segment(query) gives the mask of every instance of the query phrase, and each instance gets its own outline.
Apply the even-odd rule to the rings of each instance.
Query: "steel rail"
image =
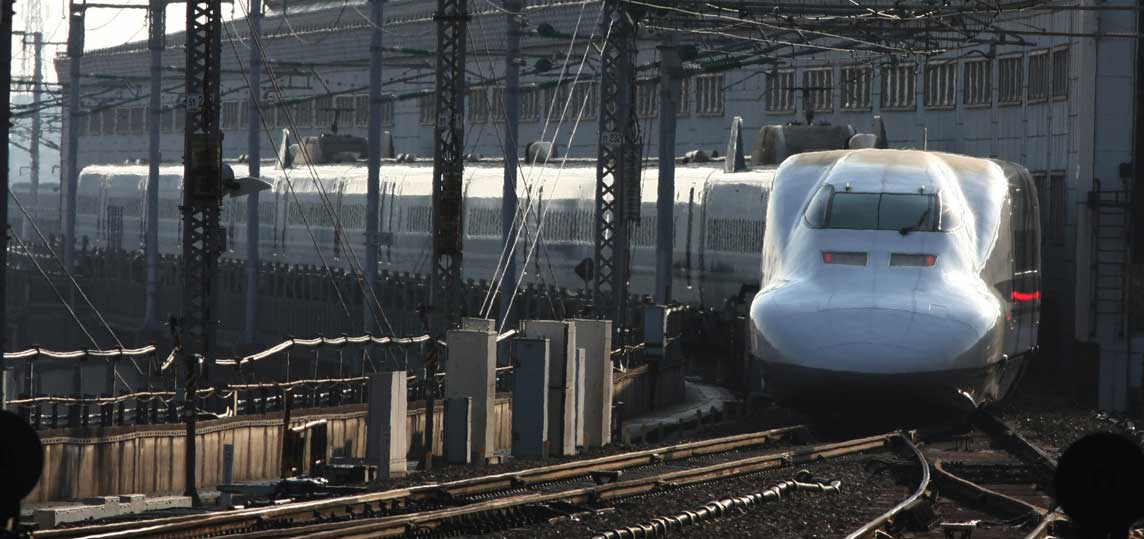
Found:
[[[661,462],[668,462],[699,456],[726,452],[773,442],[795,439],[805,432],[805,426],[794,426],[692,442],[586,460],[574,461],[524,470],[455,481],[352,496],[288,504],[272,507],[246,509],[208,515],[192,515],[35,532],[34,539],[69,539],[83,537],[101,537],[122,539],[172,537],[188,539],[249,531],[263,527],[268,523],[302,523],[380,508],[384,509],[399,506],[411,501],[451,499],[585,476],[593,472],[621,470]]]
[[[1050,510],[992,490],[960,477],[944,468],[944,462],[940,459],[936,459],[933,465],[934,482],[943,493],[952,494],[995,509],[1007,517],[1035,517],[1042,518],[1051,512]]]
[[[923,503],[923,497],[930,487],[931,478],[929,465],[924,455],[911,438],[900,436],[905,445],[909,448],[920,465],[921,478],[917,488],[905,499],[886,512],[864,525],[854,532],[846,536],[846,539],[867,539],[875,537],[894,521],[897,516],[918,503]]]
[[[1048,455],[1045,451],[1011,428],[999,418],[992,414],[984,411],[979,411],[972,417],[975,426],[1002,444],[1005,449],[1013,453],[1020,459],[1033,466],[1035,472],[1045,485],[1052,485],[1057,465],[1056,459]]]
[[[484,514],[506,514],[526,508],[559,502],[575,504],[597,503],[743,475],[781,467],[813,462],[823,459],[888,447],[897,440],[908,440],[898,432],[774,453],[690,469],[672,471],[628,481],[620,481],[550,493],[532,493],[475,503],[460,507],[441,509],[403,515],[323,523],[310,526],[258,531],[249,534],[235,535],[232,539],[276,539],[288,537],[305,537],[313,539],[331,539],[397,537],[412,532],[431,532],[442,529],[453,522],[464,522]]]

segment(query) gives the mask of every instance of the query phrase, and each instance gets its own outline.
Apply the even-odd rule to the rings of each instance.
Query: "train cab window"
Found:
[[[825,226],[826,218],[826,213],[831,197],[835,191],[831,185],[823,185],[816,193],[810,203],[805,213],[805,218],[809,226],[816,228],[820,228]]]
[[[809,226],[816,228],[913,231],[931,231],[948,230],[956,225],[956,216],[950,217],[949,227],[939,220],[940,202],[936,195],[921,193],[901,193],[837,192],[830,186],[825,186],[818,191],[806,210],[805,218]]]

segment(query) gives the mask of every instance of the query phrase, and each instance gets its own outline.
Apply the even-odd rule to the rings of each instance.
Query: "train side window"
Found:
[[[805,218],[808,225],[814,228],[820,228],[826,226],[826,213],[829,206],[830,199],[834,192],[833,186],[829,185],[823,185],[815,194],[807,208],[805,214]]]

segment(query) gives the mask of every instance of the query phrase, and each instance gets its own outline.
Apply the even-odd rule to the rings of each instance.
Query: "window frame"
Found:
[[[833,73],[833,66],[808,68],[803,71],[804,103],[804,110],[811,111],[815,113],[834,113],[833,100],[834,96]],[[816,102],[821,101],[824,96],[826,107],[818,107]],[[812,89],[816,84],[823,84],[825,89]],[[824,80],[816,81],[810,81],[817,74]]]
[[[1070,70],[1071,54],[1069,45],[1065,44],[1050,48],[1050,89],[1049,93],[1052,100],[1067,100],[1070,88]],[[1056,76],[1058,63],[1058,54],[1063,53],[1064,58],[1063,77],[1062,88],[1058,89]]]
[[[796,106],[794,89],[796,72],[794,68],[783,68],[773,70],[767,73],[764,85],[764,108],[766,114],[787,115],[795,112]],[[784,81],[789,83],[784,87],[780,84]],[[779,95],[784,95],[786,99],[779,99]]]
[[[976,58],[965,60],[962,64],[962,95],[961,104],[967,108],[991,108],[993,103],[992,80],[993,58]],[[970,86],[973,81],[969,73],[971,66],[981,65],[985,66],[981,73],[984,80],[979,93],[984,95],[984,101],[970,101]]]
[[[868,65],[840,66],[840,87],[848,90],[840,96],[840,110],[844,111],[863,112],[872,110],[872,92],[874,68]],[[847,105],[854,102],[846,100],[847,95],[854,95],[849,90],[852,83],[848,82],[847,75],[856,72],[864,72],[864,77],[858,80],[864,90],[861,94],[862,98],[858,103]]]
[[[956,61],[948,60],[940,61],[926,61],[923,80],[923,107],[927,110],[952,110],[957,104],[958,65]],[[948,100],[934,101],[931,90],[931,72],[935,78],[934,86],[940,86],[942,90],[948,91]],[[942,81],[941,76],[942,72],[948,75],[948,80]]]
[[[880,101],[881,109],[887,111],[916,111],[918,106],[917,99],[917,87],[918,61],[893,64],[888,63],[881,66]],[[906,102],[898,103],[890,103],[888,99],[890,82],[887,72],[900,73],[906,73],[910,76],[895,78],[895,86],[902,86],[901,91],[906,96]]]
[[[1020,53],[997,57],[998,78],[997,83],[997,102],[998,106],[1019,106],[1023,104],[1025,96],[1025,66],[1024,55]],[[1015,62],[1017,68],[1014,73],[1016,78],[1016,84],[1012,95],[1013,99],[1006,100],[1005,88],[1003,84],[1006,64],[1011,62]]]
[[[1033,50],[1029,52],[1026,64],[1027,79],[1025,86],[1025,98],[1029,104],[1042,103],[1048,101],[1052,94],[1052,56],[1049,48]],[[1037,81],[1034,76],[1034,70],[1037,62],[1043,62],[1043,72]],[[1042,93],[1034,95],[1035,82],[1043,83]]]
[[[696,76],[695,91],[695,114],[698,116],[722,116],[726,114],[726,99],[725,78],[723,73],[710,73]],[[713,98],[707,101],[718,104],[718,110],[711,108],[703,108],[703,99],[701,99],[701,92],[703,89],[703,83],[710,81],[710,90],[714,93]]]

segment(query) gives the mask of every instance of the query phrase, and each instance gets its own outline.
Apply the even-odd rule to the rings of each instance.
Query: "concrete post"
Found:
[[[471,463],[472,439],[472,397],[462,397],[460,398],[449,398],[445,400],[444,439],[444,455],[448,464],[467,464]]]
[[[462,329],[448,331],[447,338],[449,356],[446,364],[445,399],[472,397],[471,414],[472,444],[471,450],[477,463],[493,456],[495,449],[494,400],[495,394],[496,334],[492,329],[493,320],[463,319]],[[467,329],[483,326],[483,329]]]
[[[529,320],[524,323],[524,336],[531,338],[547,338],[550,342],[549,353],[548,436],[551,454],[561,456],[575,455],[575,418],[574,367],[576,344],[576,325],[561,321],[547,321]]]
[[[521,0],[502,0],[502,7],[506,13],[507,27],[505,56],[504,95],[505,128],[503,185],[502,194],[502,240],[507,258],[504,262],[503,282],[507,284],[501,288],[509,294],[502,294],[498,319],[502,328],[514,327],[516,322],[511,309],[513,303],[511,292],[515,289],[516,277],[515,259],[517,255],[509,246],[515,244],[513,229],[518,206],[517,195],[517,175],[520,109],[519,102],[520,87],[519,82],[519,53],[522,4]]]
[[[64,165],[64,183],[62,187],[63,201],[61,205],[63,234],[64,239],[63,254],[64,265],[69,271],[74,268],[75,256],[77,202],[78,168],[78,124],[81,113],[81,75],[80,66],[84,48],[84,37],[85,7],[77,6],[74,0],[69,3],[69,28],[67,54],[69,61],[68,100],[68,116],[66,144],[66,161]]]
[[[260,195],[257,191],[247,195],[246,206],[246,239],[247,257],[245,270],[246,284],[244,330],[244,341],[252,345],[257,343],[258,274],[260,263]],[[251,177],[261,177],[261,140],[263,127],[259,110],[262,69],[262,51],[257,47],[250,47],[248,127],[247,135],[248,153],[248,171]],[[249,17],[252,43],[258,41],[261,35],[261,21],[263,16],[261,0],[250,0]]]
[[[546,339],[522,339],[512,340],[513,374],[512,454],[516,457],[546,458],[548,454],[548,398],[550,341]]]
[[[31,206],[28,219],[24,221],[24,237],[33,237],[35,229],[32,225],[39,216],[38,205],[40,174],[40,149],[42,134],[42,115],[40,111],[42,105],[43,79],[42,73],[43,47],[43,36],[41,32],[33,32],[34,62],[33,67],[32,110],[37,112],[32,116],[30,155],[30,190],[28,202]]]
[[[229,485],[233,484],[234,448],[234,444],[224,444],[223,449],[223,477],[222,481],[224,485]],[[224,508],[230,508],[232,504],[232,494],[228,492],[222,492],[220,495],[219,505]]]
[[[367,445],[366,452],[367,460],[378,465],[378,478],[387,478],[401,476],[407,472],[406,457],[408,449],[408,439],[406,431],[407,413],[407,385],[406,374],[403,370],[369,375],[369,401],[367,415]]]
[[[675,44],[675,36],[670,34],[658,48],[660,53],[659,114],[660,119],[658,149],[657,221],[655,299],[657,303],[666,304],[671,303],[672,265],[674,238],[675,169],[676,121],[676,106],[681,90],[681,83],[678,77],[681,68]]]
[[[158,299],[159,277],[158,273],[159,257],[158,228],[158,215],[161,152],[160,145],[161,137],[160,133],[162,100],[162,56],[165,45],[165,10],[166,2],[162,0],[149,0],[149,37],[148,46],[150,53],[150,82],[148,120],[148,181],[146,186],[145,253],[146,275],[144,328],[158,330],[161,326]]]
[[[587,447],[602,447],[611,441],[613,388],[611,353],[612,322],[605,320],[573,320],[576,330],[577,345],[585,351],[584,402],[584,440]]]
[[[578,449],[585,447],[585,387],[586,351],[582,348],[577,348],[574,365],[575,366],[574,383],[575,405],[573,416],[574,416],[574,431],[575,445]]]
[[[371,32],[369,70],[369,103],[367,161],[367,211],[365,221],[365,258],[362,270],[365,275],[365,287],[363,301],[363,318],[364,330],[369,333],[375,330],[375,294],[378,268],[380,187],[380,172],[382,148],[382,95],[381,90],[383,67],[383,33],[384,17],[383,0],[369,0],[372,28]]]

